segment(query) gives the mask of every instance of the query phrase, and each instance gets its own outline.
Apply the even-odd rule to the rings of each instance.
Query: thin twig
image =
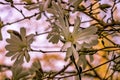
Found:
[[[26,3],[12,3],[15,5],[21,5],[19,6],[24,5],[28,5],[39,4],[37,3],[28,3],[30,4]],[[10,3],[6,2],[0,2],[1,5],[12,5]]]
[[[22,21],[26,19],[30,19],[34,17],[39,14],[39,12],[37,13],[32,14],[34,15],[24,17],[24,18],[11,22],[4,24],[1,26],[5,26],[17,23]]]
[[[120,50],[120,48],[116,46],[110,46],[102,48],[98,49],[88,50],[80,50],[77,52],[83,52],[87,53],[92,52],[103,51],[115,51]],[[42,49],[39,50],[31,49],[31,51],[36,52],[49,53],[58,52],[62,53],[67,51],[60,51],[62,50],[55,51],[49,50],[51,51],[40,50]],[[92,54],[81,54],[84,55],[94,55]],[[112,48],[114,50],[111,50]],[[110,49],[110,50],[109,50],[109,49]]]
[[[50,33],[50,31],[46,31],[48,32],[38,33],[37,32],[35,36],[40,36],[41,35]]]
[[[22,11],[23,10],[20,10],[16,7],[13,5],[12,4],[12,8],[16,9],[25,19],[25,16]]]
[[[96,77],[100,79],[101,80],[102,80],[102,79],[98,73],[97,73],[95,69],[93,69],[94,74],[95,72]],[[87,64],[91,67],[89,68],[93,68],[91,64],[87,61]]]
[[[72,63],[71,61],[69,64],[68,64],[62,69],[51,77],[48,77],[52,79],[56,76],[64,72]]]
[[[88,70],[83,71],[82,74],[87,72],[90,71],[91,71],[104,65],[110,62],[116,60],[114,59],[120,58],[120,56],[118,56],[114,58],[103,63],[95,67]]]
[[[110,62],[107,69],[104,77],[103,80],[106,80],[106,77],[111,65],[111,62]],[[112,58],[113,60],[114,54],[114,50],[113,52],[111,60]]]
[[[97,66],[87,70],[84,71],[80,74],[83,74],[87,72],[92,71],[108,63],[115,60],[115,59],[120,58],[120,56],[118,56],[114,58],[103,63]],[[59,78],[60,79],[69,77],[79,75],[76,73],[74,74],[73,74],[61,77],[54,77],[58,79]],[[110,74],[113,75],[115,73]],[[110,77],[110,76],[109,75],[109,77]]]

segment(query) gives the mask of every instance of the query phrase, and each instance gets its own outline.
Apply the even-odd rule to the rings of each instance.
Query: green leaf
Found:
[[[18,66],[13,66],[12,68],[13,76],[17,76],[22,70],[22,69],[21,65],[16,65]]]
[[[26,50],[25,52],[24,55],[25,53],[25,58],[28,63],[30,60],[30,56],[28,52]]]
[[[11,34],[11,41],[13,41],[13,45],[15,41],[16,44],[22,44],[21,38],[20,38],[17,36],[13,34]]]
[[[36,60],[32,63],[31,69],[30,67],[30,72],[33,73],[37,71],[40,71],[42,74],[43,72],[40,61],[38,59]]]
[[[58,43],[60,36],[58,35],[53,35],[49,34],[47,37],[48,40],[49,38],[49,42],[52,42],[53,44]]]
[[[23,43],[21,42],[16,41],[18,40],[10,39],[6,39],[6,41],[10,44],[15,45],[19,45]]]
[[[57,26],[58,25],[54,25],[51,32],[48,34],[47,39],[49,39],[49,42],[52,42],[53,44],[58,43],[58,42],[60,38],[60,32]]]
[[[83,0],[77,0],[73,2],[74,9],[73,12],[75,12],[79,6],[80,2],[81,4]]]
[[[23,42],[24,41],[26,40],[25,36],[26,38],[26,30],[23,26],[21,29],[20,27],[20,34],[22,38]]]
[[[13,45],[18,45],[15,40],[11,39],[6,39],[6,42]]]
[[[24,60],[24,56],[22,52],[21,56],[20,53],[18,56],[18,53],[16,57],[15,54],[11,59],[14,57],[16,59],[14,63],[14,67],[15,66],[19,64],[23,64]]]
[[[13,52],[7,52],[5,56],[10,57],[16,53]]]
[[[5,46],[6,50],[16,52],[21,50],[22,49],[18,46],[11,45],[7,45]]]
[[[107,8],[110,8],[112,6],[108,4],[102,4],[99,6],[101,10],[103,10]]]
[[[14,39],[15,37],[18,41],[19,39],[22,40],[21,35],[19,34],[20,33],[14,30],[9,30],[7,31],[10,35],[12,39],[13,38]]]
[[[51,38],[52,34],[52,30],[47,36],[47,39]]]
[[[25,51],[20,51],[22,52],[19,52],[17,57],[15,58],[19,61],[20,60],[23,61],[21,59],[25,58],[24,57]]]
[[[35,62],[33,62],[32,66],[37,69],[41,68],[41,65],[39,60],[35,60]]]
[[[38,80],[43,80],[43,77],[47,77],[45,76],[40,63],[39,60],[40,59],[38,59],[34,61],[31,68],[30,67],[30,71],[32,74],[36,74],[35,75],[33,78],[33,79]]]
[[[20,65],[22,64],[18,64],[18,65],[12,67],[12,75],[13,73],[12,79],[15,80],[22,80],[20,79],[24,80],[22,79],[29,75],[29,72],[27,70],[23,69],[24,68]]]
[[[16,52],[12,57],[11,60],[12,60],[16,59],[19,55],[18,54],[20,53]]]
[[[60,36],[59,35],[55,35],[48,41],[51,42],[54,44],[58,43],[58,42],[60,38]]]
[[[34,41],[34,36],[36,35],[33,34],[28,35],[26,36],[27,40],[27,43],[30,44]]]
[[[43,6],[44,8],[44,4],[42,3],[40,4],[39,2],[39,8],[40,12],[43,12],[44,11]]]
[[[18,75],[17,78],[19,79],[24,78],[29,75],[29,72],[27,71],[22,70]]]

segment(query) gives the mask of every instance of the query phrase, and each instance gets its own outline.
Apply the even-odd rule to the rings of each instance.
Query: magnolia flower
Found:
[[[5,47],[8,52],[7,51],[6,56],[11,57],[12,56],[11,60],[12,60],[16,59],[15,64],[22,63],[24,59],[25,56],[26,61],[29,62],[30,60],[30,54],[29,56],[28,51],[30,51],[30,45],[33,41],[34,34],[31,34],[26,36],[26,32],[25,28],[22,27],[20,30],[20,33],[16,32],[18,31],[8,30],[8,31],[10,34],[10,39],[5,40],[8,42],[8,46],[7,44],[6,47]]]

